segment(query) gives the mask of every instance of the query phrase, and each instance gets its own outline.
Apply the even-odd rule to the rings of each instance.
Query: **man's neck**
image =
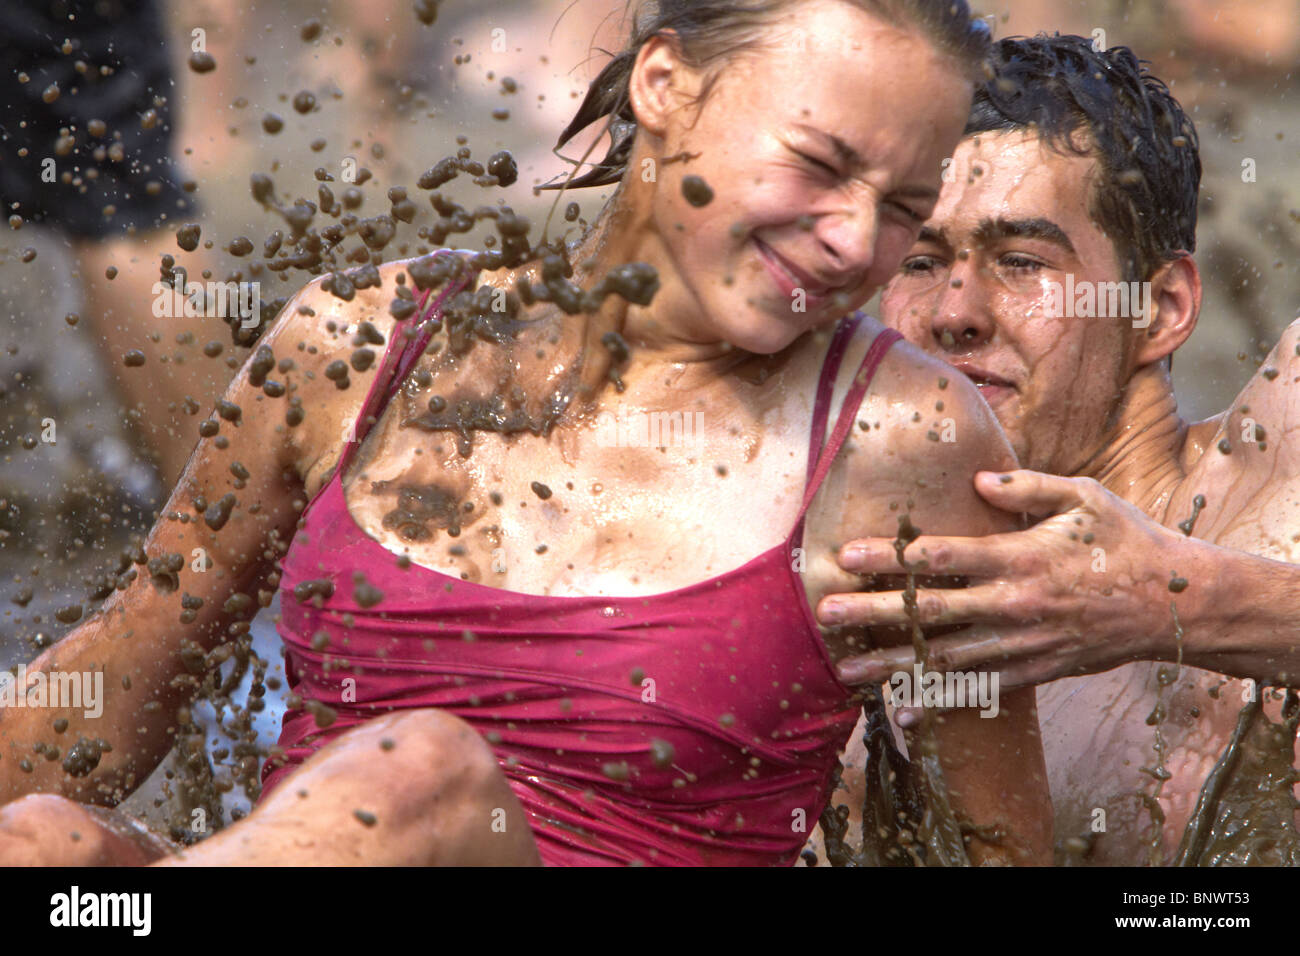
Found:
[[[1159,362],[1138,370],[1126,387],[1115,424],[1103,445],[1079,473],[1096,479],[1108,489],[1162,523],[1171,498],[1185,475],[1184,452],[1188,436],[1188,424],[1180,417],[1169,371]]]

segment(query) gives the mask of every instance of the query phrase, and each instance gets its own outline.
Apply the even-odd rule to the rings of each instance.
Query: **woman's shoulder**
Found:
[[[860,448],[886,452],[899,463],[941,463],[950,469],[1014,467],[1014,455],[998,421],[973,384],[951,365],[904,340],[894,341],[880,360],[856,412],[856,427],[851,428],[849,441]],[[863,315],[849,344],[837,383],[837,392],[846,395],[872,345],[887,331],[884,325],[872,317]],[[860,467],[879,459],[874,455],[850,455]],[[834,408],[842,407],[843,398],[837,395]]]
[[[290,426],[297,471],[309,486],[338,459],[388,349],[402,347],[404,330],[414,325],[414,318],[420,313],[424,292],[447,278],[440,272],[428,275],[435,253],[323,275],[307,283],[291,298],[257,349],[270,349],[278,374],[288,389],[286,417],[297,422]]]

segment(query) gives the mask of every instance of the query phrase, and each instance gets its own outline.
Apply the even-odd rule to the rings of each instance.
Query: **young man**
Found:
[[[882,300],[883,321],[976,381],[1028,472],[976,477],[979,493],[1003,509],[1049,517],[1028,531],[973,539],[921,536],[906,553],[931,571],[966,576],[965,590],[922,590],[919,612],[926,623],[974,625],[931,643],[936,671],[996,670],[1003,688],[1040,683],[1039,704],[1056,817],[1056,837],[1098,864],[1141,864],[1175,852],[1204,782],[1232,736],[1240,710],[1262,687],[1300,684],[1300,627],[1294,614],[1300,576],[1300,454],[1290,432],[1300,413],[1300,322],[1292,325],[1228,411],[1193,424],[1180,418],[1170,376],[1171,357],[1196,328],[1202,285],[1193,257],[1200,164],[1193,125],[1167,90],[1123,47],[1096,52],[1083,37],[1040,37],[998,43],[998,75],[980,92],[939,204]],[[892,624],[906,620],[899,591],[829,596],[817,608],[823,624]],[[866,684],[912,668],[910,647],[872,653],[840,667],[843,679]],[[867,575],[898,571],[892,539],[846,544],[841,566]],[[1147,799],[1161,775],[1157,732],[1166,746],[1157,812]],[[1284,862],[1288,850],[1261,845],[1256,862]],[[1175,681],[1162,689],[1159,674],[1177,659],[1183,663]]]

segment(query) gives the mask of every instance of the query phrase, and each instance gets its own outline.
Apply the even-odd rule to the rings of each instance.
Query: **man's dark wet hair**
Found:
[[[1151,75],[1128,47],[1118,46],[1098,52],[1090,40],[1076,35],[1005,38],[992,44],[993,77],[977,88],[965,135],[1035,128],[1042,140],[1058,150],[1097,156],[1102,173],[1089,203],[1089,213],[1114,244],[1124,281],[1146,281],[1162,265],[1195,250],[1198,194],[1201,172],[1198,138],[1193,124],[1163,82]]]

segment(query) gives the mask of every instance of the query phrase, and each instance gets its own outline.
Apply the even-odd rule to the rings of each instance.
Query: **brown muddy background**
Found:
[[[279,224],[249,196],[249,174],[270,171],[279,189],[313,198],[317,166],[337,176],[346,156],[371,169],[364,210],[385,208],[389,186],[412,186],[421,172],[455,149],[455,136],[466,135],[477,159],[508,148],[519,162],[519,182],[490,194],[469,183],[451,183],[444,192],[469,207],[501,198],[539,224],[555,194],[532,195],[530,187],[568,170],[549,150],[610,50],[618,48],[623,0],[443,0],[435,24],[422,25],[408,0],[322,3],[179,0],[163,4],[173,45],[175,154],[197,184],[201,213],[175,222],[196,221],[215,246],[205,256],[183,257],[170,235],[149,252],[152,264],[169,252],[197,273],[206,265],[219,279],[239,263],[221,250],[234,236],[247,235],[257,243]],[[1300,53],[1300,0],[1009,0],[989,8],[998,36],[1057,30],[1088,35],[1104,29],[1106,45],[1129,44],[1165,79],[1199,127],[1204,167],[1197,256],[1207,288],[1200,327],[1174,363],[1182,412],[1193,420],[1223,410],[1300,307],[1300,121],[1296,71]],[[144,523],[98,521],[88,435],[107,439],[128,456],[133,443],[110,385],[122,348],[102,346],[84,323],[69,327],[63,316],[85,308],[67,245],[55,231],[26,224],[21,230],[0,229],[0,536],[0,666],[13,666],[68,629],[52,613],[85,597],[85,575],[107,562]],[[200,76],[186,67],[194,28],[201,27],[218,68]],[[270,607],[255,622],[259,652],[278,670],[280,658]],[[61,440],[26,450],[20,437],[39,433],[44,418],[56,420]],[[130,806],[163,824],[165,809],[153,807],[156,786],[147,785]],[[286,282],[264,276],[263,300],[289,294],[304,278],[292,274]],[[613,190],[572,193],[589,221]],[[290,104],[298,90],[313,91],[321,108],[303,117]],[[280,709],[275,701],[259,717],[259,729],[273,741]],[[314,17],[324,26],[318,38],[304,42],[300,28]],[[148,467],[116,471],[118,486],[133,474],[147,488]],[[283,129],[271,135],[261,125],[267,111],[283,118]],[[425,203],[408,233],[415,250],[415,229],[435,216]],[[487,227],[455,240],[459,247],[477,246]],[[1244,159],[1254,159],[1255,182],[1242,182]],[[9,600],[27,587],[33,596],[25,608]],[[213,337],[229,343],[227,328],[214,318]],[[578,157],[590,141],[590,134],[564,151]],[[516,80],[516,92],[502,93],[502,77]],[[38,251],[35,261],[20,261],[28,246]]]

